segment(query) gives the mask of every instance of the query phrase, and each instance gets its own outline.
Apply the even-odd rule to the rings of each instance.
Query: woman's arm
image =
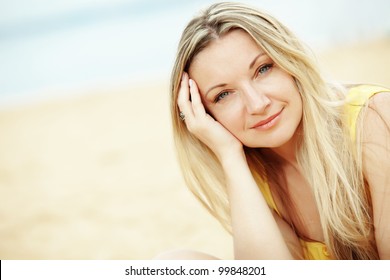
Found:
[[[227,189],[230,205],[234,245],[234,254],[236,259],[294,259],[289,250],[280,230],[275,220],[250,171],[243,151],[241,154],[232,154],[223,158],[222,163],[226,178],[227,185]]]
[[[372,199],[375,233],[375,237],[380,259],[390,259],[390,92],[379,93],[371,98],[369,107],[364,119],[363,150],[363,171],[369,185]]]
[[[251,173],[247,163],[241,142],[206,112],[196,85],[194,81],[189,81],[187,74],[183,74],[181,86],[178,99],[178,106],[185,116],[185,120],[188,130],[213,151],[221,162],[226,177],[227,191],[230,203],[233,234],[235,257],[237,259],[291,259],[293,258],[286,244],[275,220]]]

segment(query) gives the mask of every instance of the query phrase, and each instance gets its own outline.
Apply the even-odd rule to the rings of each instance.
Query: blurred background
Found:
[[[178,41],[185,24],[202,8],[217,1],[198,0],[190,1],[169,0],[165,1],[147,0],[0,0],[0,259],[149,259],[163,251],[176,248],[185,248],[199,250],[227,259],[232,258],[232,239],[195,200],[186,188],[176,162],[170,123],[168,83]],[[329,79],[345,82],[367,82],[390,86],[390,2],[386,0],[346,0],[308,1],[259,0],[255,1],[236,1],[253,5],[269,12],[286,24],[314,51],[323,70]]]

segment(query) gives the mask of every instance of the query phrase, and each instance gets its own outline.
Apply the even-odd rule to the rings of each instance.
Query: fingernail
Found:
[[[193,80],[191,79],[189,79],[189,86],[192,87],[193,87]]]

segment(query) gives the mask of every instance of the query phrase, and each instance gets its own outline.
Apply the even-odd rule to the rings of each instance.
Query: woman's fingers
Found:
[[[184,72],[183,74],[181,83],[179,91],[177,103],[180,111],[181,112],[179,117],[186,120],[187,127],[198,124],[198,122],[202,120],[203,117],[207,116],[205,108],[202,102],[200,94],[197,86],[195,82],[189,78],[188,74]]]
[[[180,117],[183,119],[187,119],[187,120],[193,116],[193,114],[192,105],[190,100],[189,79],[188,74],[184,72],[182,76],[177,102],[181,115]]]
[[[200,117],[204,116],[206,112],[204,106],[202,102],[198,88],[194,80],[190,79],[189,82],[190,89],[190,93],[192,104],[193,111],[195,115],[196,116]]]

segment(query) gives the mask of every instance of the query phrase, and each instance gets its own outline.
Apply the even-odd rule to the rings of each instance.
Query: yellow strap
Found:
[[[380,92],[386,92],[390,90],[383,87],[372,85],[361,85],[350,89],[347,96],[347,103],[345,107],[347,120],[353,142],[355,142],[356,138],[356,124],[360,110],[370,97]]]

